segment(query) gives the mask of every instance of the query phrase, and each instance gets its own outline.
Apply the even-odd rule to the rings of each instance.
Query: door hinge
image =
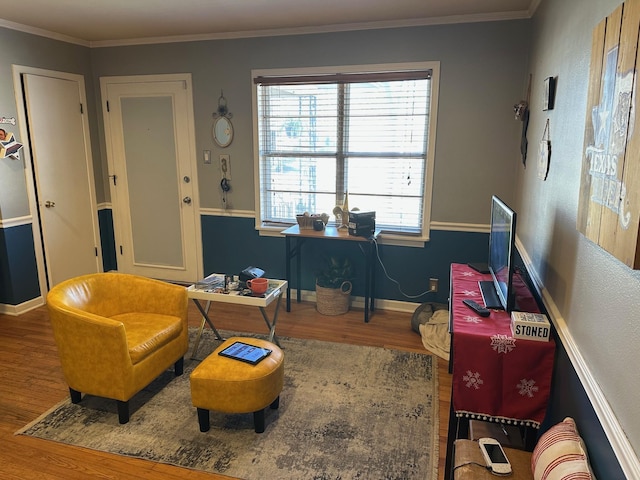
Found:
[[[120,254],[123,255],[123,248],[121,244],[120,247]]]
[[[106,104],[107,112],[110,112],[110,107],[109,102],[107,99]]]
[[[113,183],[115,187],[117,183],[117,175],[113,174],[115,175],[109,175],[109,177],[113,179]]]
[[[80,105],[80,113],[83,114],[84,114],[83,108],[83,104],[81,102]]]
[[[98,257],[98,248],[96,247],[94,247],[95,251],[95,256]]]

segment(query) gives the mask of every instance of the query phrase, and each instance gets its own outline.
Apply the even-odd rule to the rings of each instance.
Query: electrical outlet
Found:
[[[226,178],[227,180],[231,180],[230,161],[230,155],[226,154],[220,154],[219,157],[221,173],[222,178]]]
[[[438,286],[439,280],[436,278],[430,278],[429,281],[429,292],[437,292],[438,290]]]

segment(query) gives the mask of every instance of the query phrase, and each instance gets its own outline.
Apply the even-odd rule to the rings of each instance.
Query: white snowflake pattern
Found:
[[[468,323],[473,323],[477,324],[482,322],[482,320],[480,317],[469,315],[467,315],[463,317],[463,320]]]
[[[533,398],[534,394],[539,391],[539,387],[535,385],[535,380],[520,379],[521,380],[517,387],[521,396],[528,396],[529,398]]]
[[[475,275],[475,273],[470,271],[469,271],[462,272],[462,276],[470,277],[474,277]]]
[[[510,353],[515,347],[515,338],[500,334],[491,336],[491,345],[492,349],[499,353]]]
[[[460,293],[465,296],[477,296],[478,294],[478,292],[477,291],[469,290],[465,290]]]
[[[462,379],[466,382],[466,388],[475,388],[476,390],[480,389],[480,386],[484,383],[480,376],[479,372],[471,372],[469,369]]]

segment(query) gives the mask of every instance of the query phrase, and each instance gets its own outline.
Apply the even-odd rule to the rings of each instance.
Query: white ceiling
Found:
[[[499,20],[530,17],[541,0],[122,0],[0,0],[0,26],[16,29],[86,45],[99,46],[167,41],[167,37],[178,40],[243,37],[295,33],[304,33],[371,28]]]

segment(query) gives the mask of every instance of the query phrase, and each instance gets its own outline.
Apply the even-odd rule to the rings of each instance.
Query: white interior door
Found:
[[[156,77],[110,77],[101,79],[102,94],[105,101],[105,128],[110,170],[110,184],[114,206],[114,222],[119,271],[174,281],[195,282],[201,275],[201,248],[191,88],[190,77],[173,75]]]
[[[36,186],[36,194],[42,241],[49,288],[64,280],[84,274],[102,271],[102,262],[90,145],[87,121],[84,114],[86,102],[82,77],[62,74],[57,77],[53,71],[50,76],[46,74],[23,74],[24,103],[29,129],[29,143]]]

